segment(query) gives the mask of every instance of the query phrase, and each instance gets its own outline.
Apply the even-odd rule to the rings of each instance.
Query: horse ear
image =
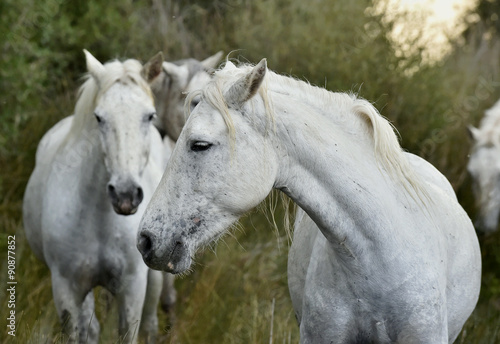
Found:
[[[477,141],[479,137],[479,129],[476,128],[470,125],[467,126],[467,131],[470,139],[473,141]]]
[[[224,64],[224,68],[222,69],[226,70],[230,70],[237,69],[237,68],[231,61],[227,60]]]
[[[98,84],[101,77],[105,72],[105,68],[102,63],[97,60],[92,54],[85,49],[83,51],[85,55],[86,59],[86,61],[87,69],[90,74],[95,80]]]
[[[163,52],[159,52],[149,60],[143,67],[141,71],[141,75],[147,82],[151,84],[160,74],[162,70],[162,64],[164,59],[163,56]]]
[[[201,62],[204,68],[208,70],[215,69],[220,60],[221,60],[223,53],[224,52],[220,51],[215,54],[207,58],[202,61]]]
[[[257,92],[262,83],[266,73],[267,69],[267,60],[264,58],[246,75],[242,77],[233,84],[226,94],[226,100],[230,103],[237,104],[241,104],[247,101],[253,97]]]
[[[178,82],[181,86],[181,87],[185,87],[186,86],[188,82],[189,72],[188,66],[185,64],[181,65],[177,65],[173,63],[165,61],[164,63],[163,61],[163,68],[167,74]]]

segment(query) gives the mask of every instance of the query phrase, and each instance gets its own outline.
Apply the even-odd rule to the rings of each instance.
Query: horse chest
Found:
[[[130,271],[135,271],[134,266],[136,266],[136,260],[125,254],[121,251],[112,248],[108,248],[104,245],[89,245],[89,249],[85,252],[80,252],[73,261],[68,261],[67,266],[62,268],[73,272],[73,280],[77,281],[82,285],[86,285],[89,290],[99,285],[103,286],[113,293],[118,292],[123,283]]]
[[[52,217],[50,221],[46,221],[45,247],[51,247],[45,251],[50,266],[57,266],[86,289],[90,289],[98,285],[102,285],[112,292],[119,290],[124,277],[134,271],[141,260],[140,255],[135,246],[135,230],[138,220],[118,216],[111,211],[103,211],[98,204],[93,208],[69,207],[58,210],[58,215]]]
[[[333,337],[337,343],[391,342],[386,325],[386,307],[365,290],[367,281],[363,278],[352,278],[348,272],[337,266],[332,269],[331,263],[312,254],[304,288],[301,321],[301,339],[306,343],[330,343]]]
[[[383,259],[376,259],[376,255],[368,260],[346,254],[341,257],[335,251],[336,245],[330,245],[324,237],[318,235],[309,260],[303,293],[301,319],[301,332],[315,343],[328,343],[327,339],[336,338],[338,343],[377,342],[393,342],[411,324],[415,323],[415,319],[440,319],[442,311],[443,292],[438,280],[417,275],[395,263],[389,269]],[[348,264],[350,260],[359,260],[358,264]]]

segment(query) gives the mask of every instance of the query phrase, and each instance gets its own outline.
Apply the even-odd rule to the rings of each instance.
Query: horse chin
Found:
[[[169,262],[166,264],[166,268],[164,267],[160,270],[174,274],[180,274],[184,273],[188,271],[191,265],[192,261],[190,256],[186,256],[184,259],[175,263]]]
[[[184,273],[189,270],[192,262],[190,255],[183,256],[183,258],[176,261],[175,262],[171,260],[167,261],[154,258],[156,257],[150,257],[143,255],[143,259],[145,263],[149,268],[166,272],[173,274],[180,274]]]

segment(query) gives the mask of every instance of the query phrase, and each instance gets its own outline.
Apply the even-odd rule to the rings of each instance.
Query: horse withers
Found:
[[[23,206],[24,227],[29,244],[37,257],[47,264],[51,272],[53,295],[58,315],[70,342],[98,343],[99,324],[95,317],[93,288],[100,284],[116,296],[119,310],[119,333],[124,343],[136,343],[139,326],[149,342],[153,342],[157,331],[156,309],[162,282],[162,274],[147,268],[135,246],[138,225],[145,207],[161,177],[164,155],[161,137],[153,124],[156,114],[150,85],[161,72],[162,55],[158,54],[143,66],[137,60],[113,61],[103,65],[85,50],[88,75],[80,90],[74,114],[62,120],[46,133],[39,144],[36,155],[36,165],[26,188]]]

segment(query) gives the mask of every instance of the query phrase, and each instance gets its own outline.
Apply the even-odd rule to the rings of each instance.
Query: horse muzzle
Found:
[[[159,240],[147,230],[143,230],[139,232],[138,238],[137,247],[141,254],[146,265],[151,268],[156,270],[160,270],[174,274],[185,272],[191,266],[191,258],[188,247],[184,239],[178,237],[171,240],[167,246],[164,251],[159,248],[160,244]]]
[[[120,187],[117,185],[110,183],[108,183],[107,189],[108,195],[111,201],[114,210],[117,214],[124,215],[132,215],[136,213],[138,208],[144,197],[143,191],[141,187],[133,183]]]

